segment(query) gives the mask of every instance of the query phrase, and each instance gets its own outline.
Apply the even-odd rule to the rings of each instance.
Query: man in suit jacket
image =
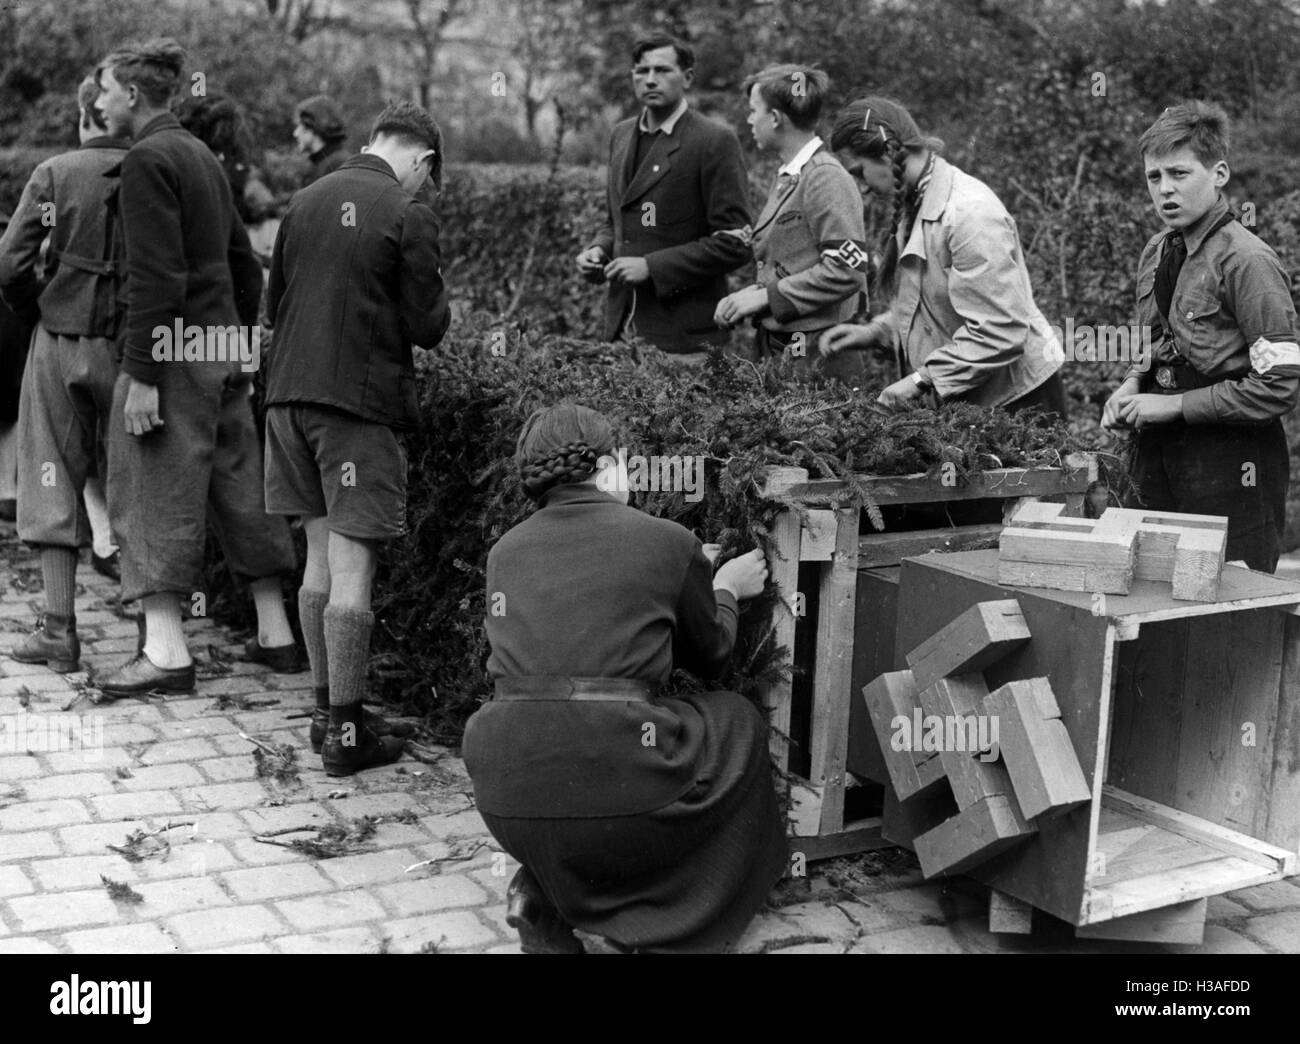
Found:
[[[144,642],[133,659],[95,681],[106,696],[192,691],[196,674],[182,631],[180,601],[201,592],[208,508],[232,574],[250,579],[258,617],[258,637],[248,650],[253,657],[285,669],[297,666],[296,644],[284,610],[280,577],[296,568],[296,554],[286,521],[266,515],[258,435],[249,400],[252,371],[258,364],[259,331],[256,326],[263,275],[236,210],[226,174],[208,148],[183,128],[167,104],[180,85],[185,52],[172,40],[156,40],[110,53],[98,71],[100,94],[97,103],[112,133],[135,140],[121,162],[120,211],[125,240],[125,310],[121,370],[114,392],[109,435],[109,510],[121,544],[122,600],[141,600],[145,618]]]
[[[690,110],[684,96],[694,77],[694,56],[689,48],[665,35],[639,40],[633,51],[633,86],[643,109],[639,117],[621,121],[612,134],[608,181],[608,223],[576,260],[581,274],[593,282],[609,282],[604,338],[611,341],[633,333],[680,360],[701,360],[708,345],[725,343],[728,335],[713,323],[714,306],[727,292],[725,274],[745,263],[751,256],[744,230],[749,223],[745,169],[739,143],[733,131]]]

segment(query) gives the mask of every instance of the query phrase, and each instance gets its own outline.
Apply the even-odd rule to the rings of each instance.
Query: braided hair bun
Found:
[[[581,482],[594,475],[599,457],[613,452],[615,445],[614,429],[602,414],[583,405],[564,403],[536,411],[527,419],[517,441],[516,460],[524,492],[533,500],[539,500],[551,489],[558,485]]]

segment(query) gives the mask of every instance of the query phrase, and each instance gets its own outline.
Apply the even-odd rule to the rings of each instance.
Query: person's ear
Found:
[[[693,83],[695,72],[693,67],[684,71],[683,78],[685,87],[689,88]]]
[[[140,96],[138,85],[132,84],[127,87],[128,95],[128,104],[132,109],[136,106]]]
[[[1230,169],[1226,160],[1221,160],[1215,165],[1214,172],[1214,182],[1216,187],[1221,188],[1228,182],[1231,176]]]
[[[433,158],[436,154],[435,150],[429,149],[422,152],[416,157],[415,162],[416,166],[429,160],[431,168]]]

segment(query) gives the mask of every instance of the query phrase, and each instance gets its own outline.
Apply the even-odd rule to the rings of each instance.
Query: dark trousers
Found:
[[[1134,488],[1126,505],[1154,510],[1227,516],[1228,520],[1227,561],[1244,561],[1250,568],[1270,573],[1277,567],[1285,524],[1286,495],[1289,478],[1289,453],[1282,423],[1277,419],[1262,425],[1189,425],[1179,422],[1147,428],[1138,433],[1131,474]]]

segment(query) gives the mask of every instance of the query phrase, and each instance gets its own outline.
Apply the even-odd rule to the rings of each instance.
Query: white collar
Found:
[[[660,124],[658,130],[667,135],[671,135],[677,124],[688,108],[687,100],[684,96],[672,114]],[[648,109],[643,109],[638,126],[640,131],[647,132],[651,131],[648,122]]]
[[[823,140],[815,134],[789,162],[779,168],[778,175],[798,176],[802,168],[817,150],[823,146]]]

